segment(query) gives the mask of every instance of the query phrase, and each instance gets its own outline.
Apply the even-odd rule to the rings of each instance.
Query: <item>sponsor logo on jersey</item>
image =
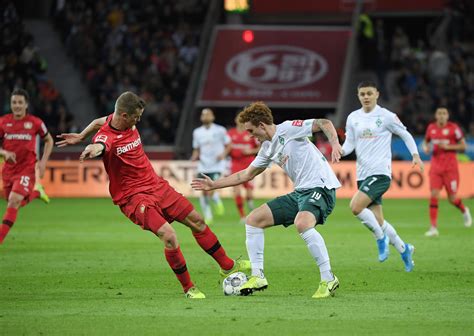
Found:
[[[117,148],[117,155],[120,156],[120,155],[125,153],[138,147],[141,145],[141,139],[139,138],[138,137],[135,141],[131,142],[124,146],[118,147]]]
[[[371,138],[375,138],[376,136],[372,131],[372,130],[368,128],[364,130],[360,136],[360,138],[366,139]]]
[[[303,123],[303,120],[295,120],[292,122],[292,126],[302,127]]]
[[[8,127],[10,127],[14,124],[10,123],[7,123],[6,126]]]
[[[284,139],[282,136],[279,136],[278,139],[280,144],[283,145],[284,145],[285,140]]]
[[[283,167],[285,165],[289,158],[289,156],[280,152],[277,156],[277,161],[276,163],[281,167]]]
[[[10,140],[23,140],[30,141],[32,138],[31,134],[6,134],[5,137],[5,139]]]
[[[33,125],[33,123],[31,122],[25,122],[24,124],[24,128],[27,129],[32,129]]]
[[[449,129],[443,129],[442,132],[443,135],[448,135],[449,133]]]
[[[102,135],[98,135],[95,139],[95,142],[104,142],[104,144],[107,140],[107,136],[103,134],[100,134]]]

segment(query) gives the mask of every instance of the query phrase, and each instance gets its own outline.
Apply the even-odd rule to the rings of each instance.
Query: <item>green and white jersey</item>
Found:
[[[318,187],[325,187],[329,189],[339,188],[341,185],[326,159],[312,142],[307,138],[312,136],[312,129],[313,119],[303,120],[286,121],[276,126],[276,131],[271,141],[264,141],[256,157],[251,165],[258,168],[268,168],[273,162],[282,167],[292,181],[295,189],[308,189]]]
[[[355,148],[357,159],[357,180],[363,180],[372,175],[385,175],[391,178],[391,158],[392,160],[391,146],[392,134],[397,134],[402,138],[412,155],[418,153],[415,141],[404,125],[395,114],[377,104],[371,112],[365,112],[362,108],[353,112],[348,116],[346,126],[346,140],[343,145],[343,155],[349,155]]]
[[[225,146],[230,143],[230,139],[227,134],[227,130],[222,126],[212,123],[209,128],[203,126],[196,128],[193,132],[193,149],[199,149],[200,153],[197,171],[199,173],[223,173],[225,170],[225,160],[218,161],[217,157],[224,152]]]

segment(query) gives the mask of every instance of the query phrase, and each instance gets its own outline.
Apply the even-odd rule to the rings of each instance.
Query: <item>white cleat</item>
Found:
[[[464,222],[464,226],[467,227],[467,228],[472,226],[472,219],[470,211],[468,207],[465,207],[465,212],[463,214]]]
[[[425,234],[426,237],[437,237],[439,236],[439,232],[438,232],[437,228],[431,227],[430,228]]]

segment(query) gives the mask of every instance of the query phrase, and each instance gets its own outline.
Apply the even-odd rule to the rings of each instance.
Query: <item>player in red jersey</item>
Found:
[[[245,260],[234,260],[229,258],[215,235],[206,224],[202,217],[185,197],[173,189],[166,180],[156,174],[144,151],[138,130],[135,125],[139,122],[145,107],[144,101],[132,92],[125,92],[118,97],[115,106],[115,112],[107,117],[96,119],[79,134],[75,133],[58,135],[64,140],[58,142],[58,146],[64,146],[78,143],[93,133],[97,131],[93,139],[93,143],[88,145],[80,156],[80,161],[102,156],[105,169],[109,177],[109,190],[114,202],[128,218],[143,229],[151,231],[161,239],[165,247],[164,252],[166,259],[182,286],[186,297],[194,299],[206,298],[204,294],[193,284],[186,266],[186,262],[179,246],[176,233],[170,223],[176,220],[190,228],[194,237],[201,248],[214,258],[221,268],[220,272],[223,277],[238,271],[248,272],[250,268],[250,262]]]
[[[228,130],[228,134],[231,140],[231,149],[229,155],[231,159],[231,175],[247,168],[253,160],[259,149],[259,145],[255,138],[251,137],[249,133],[245,129],[242,123],[238,122],[238,117],[235,118],[236,127]],[[243,200],[241,193],[241,185],[233,186],[234,199],[240,215],[241,220],[245,218],[245,214]],[[249,212],[254,209],[253,190],[254,186],[252,181],[248,181],[243,184],[243,186],[246,190],[246,201]]]
[[[52,151],[53,144],[53,140],[42,120],[34,116],[27,114],[28,103],[29,99],[28,93],[22,89],[14,89],[11,95],[11,109],[12,113],[5,115],[0,118],[0,138],[2,141],[2,147],[0,150],[0,155],[4,157],[5,163],[2,172],[3,185],[5,198],[7,199],[7,208],[0,226],[0,244],[1,244],[16,221],[18,211],[20,207],[25,205],[34,199],[39,197],[46,202],[49,202],[49,197],[45,194],[41,185],[35,185],[35,168],[37,159],[36,152],[36,136],[39,135],[45,143],[44,150],[42,157],[38,164],[39,176],[43,178],[47,161]]]
[[[465,151],[466,145],[463,133],[457,124],[448,121],[449,115],[447,108],[438,107],[435,113],[436,122],[429,123],[422,146],[425,153],[429,155],[430,149],[432,143],[432,154],[430,174],[430,187],[431,191],[430,206],[430,216],[431,228],[424,234],[429,237],[440,235],[437,228],[438,206],[438,201],[442,188],[445,187],[448,195],[449,202],[455,206],[463,213],[464,221],[464,225],[469,228],[472,224],[472,219],[469,209],[463,204],[462,200],[456,197],[459,184],[459,177],[458,164],[456,156],[456,151]]]

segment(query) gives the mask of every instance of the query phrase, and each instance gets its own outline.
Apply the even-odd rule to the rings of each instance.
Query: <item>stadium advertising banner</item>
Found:
[[[320,28],[310,27],[261,26],[218,26],[214,33],[201,83],[198,104],[202,106],[241,106],[257,100],[262,100],[274,107],[332,107],[336,106],[348,41],[351,33],[349,28],[331,27]]]
[[[52,197],[109,197],[107,174],[100,160],[87,161],[82,164],[76,161],[49,161],[45,176],[42,181],[46,191]],[[418,168],[412,170],[410,162],[399,162],[393,162],[393,180],[389,190],[384,197],[389,198],[427,198],[429,194],[429,183],[428,174],[431,165],[426,163],[425,172],[421,173]],[[168,180],[173,187],[186,196],[196,196],[200,193],[191,190],[190,183],[196,172],[196,163],[189,161],[152,161],[153,167],[158,174]],[[254,179],[255,193],[256,198],[272,198],[292,191],[292,184],[282,169],[275,165]],[[351,198],[357,189],[355,177],[355,162],[349,161],[344,161],[332,166],[343,186],[337,192],[337,197],[344,198]],[[474,162],[460,163],[460,187],[458,195],[462,198],[474,197],[474,186],[472,180],[474,173]],[[232,188],[221,189],[221,194],[225,197],[231,197]]]

